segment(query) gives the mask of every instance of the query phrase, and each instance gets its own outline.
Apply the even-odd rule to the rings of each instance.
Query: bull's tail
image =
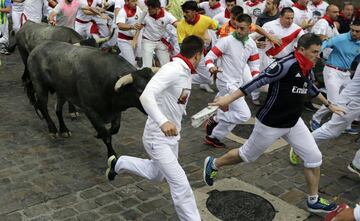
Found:
[[[36,96],[36,92],[35,91],[32,83],[30,79],[26,79],[28,80],[24,81],[24,85],[28,99],[29,99],[31,106],[32,104],[34,108],[36,113],[41,120],[43,119],[43,116],[40,111],[39,106],[38,100]]]

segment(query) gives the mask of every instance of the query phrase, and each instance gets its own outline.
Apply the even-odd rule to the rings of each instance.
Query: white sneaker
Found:
[[[200,86],[200,90],[201,89],[209,93],[214,93],[214,90],[207,84],[200,84],[199,88]]]

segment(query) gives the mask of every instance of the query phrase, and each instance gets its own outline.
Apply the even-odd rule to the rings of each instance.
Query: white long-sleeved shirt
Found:
[[[182,117],[185,111],[189,96],[190,96],[192,79],[191,77],[192,71],[191,67],[182,59],[175,56],[172,61],[164,65],[160,69],[149,82],[140,97],[140,101],[148,116],[144,131],[144,135],[155,137],[160,139],[165,137],[160,128],[165,122],[169,121],[175,124],[179,135],[180,134]],[[180,139],[180,135],[173,137],[168,137],[168,139]]]
[[[116,24],[120,23],[124,23],[129,25],[133,25],[137,23],[142,13],[142,11],[137,5],[136,7],[136,11],[133,15],[131,11],[131,10],[126,7],[121,8],[115,20]],[[137,30],[128,30],[126,31],[118,29],[118,33],[121,33],[129,37],[133,37],[135,35],[136,31]]]
[[[24,8],[23,12],[27,19],[37,23],[40,23],[42,18],[43,10],[42,12],[43,2],[44,4],[43,0],[26,0],[24,3]]]
[[[253,24],[254,23],[256,23],[257,17],[264,11],[265,5],[265,3],[267,2],[258,0],[254,2],[252,2],[249,0],[247,0],[244,5],[244,13],[245,13],[251,16]]]
[[[224,23],[225,23],[229,21],[230,19],[230,12],[229,12],[225,9],[224,11],[219,13],[212,18],[217,21],[221,27]]]
[[[317,11],[321,14],[320,17],[324,16],[326,12],[326,10],[329,5],[327,2],[323,1],[320,4],[316,5],[310,0],[308,3],[307,7],[310,11],[314,17],[316,14],[317,13],[313,13]]]
[[[323,18],[319,20],[318,20],[313,27],[311,31],[311,32],[316,34],[319,35],[324,35],[330,38],[339,34],[339,33],[335,25],[331,26],[329,24],[327,20]]]
[[[237,82],[240,86],[245,82],[244,77],[244,73],[245,65],[248,64],[250,68],[251,72],[253,76],[259,73],[259,56],[257,48],[255,42],[250,38],[244,43],[234,37],[234,34],[225,37],[220,39],[216,44],[206,56],[204,61],[209,69],[215,66],[214,62],[218,59],[218,66],[224,70],[217,74],[217,78],[224,82]]]
[[[294,23],[300,26],[306,22],[313,19],[313,17],[312,12],[308,9],[303,9],[305,10],[300,9],[297,7],[293,6],[292,8],[294,11]]]
[[[220,7],[211,8],[209,4],[209,2],[201,2],[199,5],[200,8],[204,9],[205,13],[205,15],[206,15],[212,18],[217,14],[224,11],[226,9],[222,7],[220,3],[219,2],[220,6]]]
[[[153,41],[159,41],[165,34],[167,25],[171,24],[171,25],[175,23],[177,20],[172,14],[168,12],[163,9],[161,9],[162,11],[161,16],[159,16],[155,18],[151,16],[147,13],[144,19],[143,24],[145,25],[143,31],[143,37],[146,39]]]
[[[76,18],[77,19],[87,22],[91,20],[94,16],[95,15],[86,15],[81,9],[86,7],[88,7],[86,6],[95,8],[97,5],[101,5],[102,4],[102,0],[95,0],[91,1],[85,0],[78,0],[80,4],[80,7],[77,13]]]

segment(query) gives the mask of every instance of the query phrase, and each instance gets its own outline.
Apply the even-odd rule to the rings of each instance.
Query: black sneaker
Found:
[[[206,133],[208,136],[212,134],[213,129],[217,126],[218,123],[216,121],[215,123],[214,116],[211,116],[207,121],[205,125]]]
[[[106,171],[106,174],[105,174],[108,180],[110,181],[114,180],[114,179],[117,174],[115,171],[115,167],[117,160],[116,156],[114,155],[113,155],[109,157],[107,163],[108,167]]]
[[[225,144],[220,141],[216,138],[211,138],[210,136],[206,136],[204,140],[204,143],[214,147],[217,148],[224,148],[225,146]]]
[[[306,102],[304,105],[305,109],[312,112],[315,112],[319,109],[317,108],[310,102]]]

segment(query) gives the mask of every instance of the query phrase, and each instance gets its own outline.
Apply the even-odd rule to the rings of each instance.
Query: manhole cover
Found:
[[[260,196],[252,193],[241,191],[222,191],[214,190],[207,193],[211,196],[207,199],[206,205],[209,211],[218,218],[225,221],[271,221],[275,216],[276,211],[270,202]]]

